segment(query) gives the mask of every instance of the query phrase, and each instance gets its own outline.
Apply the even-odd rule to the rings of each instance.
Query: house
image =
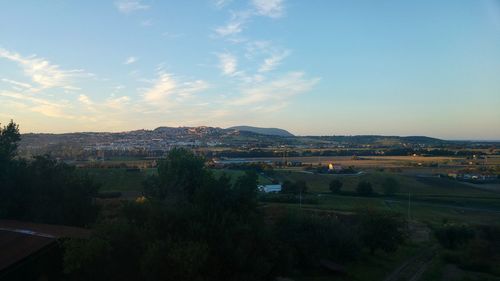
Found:
[[[281,184],[273,184],[271,185],[259,185],[258,187],[259,191],[267,193],[274,193],[281,192],[282,188]]]
[[[329,173],[330,172],[339,172],[343,170],[342,166],[340,164],[336,164],[330,163],[328,166]]]

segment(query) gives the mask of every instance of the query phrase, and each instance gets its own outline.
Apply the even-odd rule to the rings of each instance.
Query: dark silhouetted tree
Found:
[[[332,193],[340,193],[341,189],[343,185],[342,181],[341,181],[337,179],[333,179],[329,184],[329,188]]]
[[[374,254],[377,249],[380,249],[386,252],[390,252],[395,251],[404,240],[406,236],[405,225],[404,221],[399,213],[393,212],[379,211],[371,209],[362,210],[358,213],[362,240],[364,245],[369,249],[371,254]]]
[[[362,181],[358,183],[356,190],[359,195],[364,196],[369,196],[373,194],[373,189],[371,183],[367,181]]]
[[[399,182],[393,178],[389,177],[390,178],[386,178],[382,183],[382,188],[384,192],[385,195],[391,196],[395,194],[399,191]]]

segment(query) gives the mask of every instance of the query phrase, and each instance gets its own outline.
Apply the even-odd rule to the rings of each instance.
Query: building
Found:
[[[276,193],[281,192],[282,188],[281,184],[273,184],[271,185],[259,185],[258,187],[259,191],[267,193]]]

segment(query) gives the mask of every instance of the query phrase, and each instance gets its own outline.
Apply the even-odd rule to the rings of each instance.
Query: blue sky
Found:
[[[16,120],[25,132],[119,131],[162,126],[216,126],[249,125],[284,128],[299,135],[363,134],[426,135],[450,139],[500,139],[500,0],[403,1],[341,0],[306,1],[292,0],[204,0],[182,1],[137,0],[97,1],[55,0],[51,1],[3,1],[0,5],[0,121]]]

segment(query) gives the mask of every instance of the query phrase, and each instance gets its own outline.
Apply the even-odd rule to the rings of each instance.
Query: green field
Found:
[[[146,178],[147,176],[155,173],[157,169],[145,169],[138,171],[129,171],[124,168],[88,168],[86,169],[80,169],[80,172],[85,173],[94,178],[97,182],[101,184],[101,191],[138,191],[142,190],[142,183]]]
[[[232,181],[236,180],[238,177],[244,175],[245,172],[241,170],[227,169],[212,169],[212,174],[213,172],[216,177],[220,177],[223,173],[230,177]],[[263,185],[272,183],[270,179],[261,174],[259,174],[258,180],[258,184],[263,184]]]
[[[258,184],[270,184],[273,180],[281,182],[288,180],[292,181],[303,180],[308,184],[308,192],[303,196],[315,200],[309,204],[303,204],[300,210],[299,200],[292,199],[290,203],[262,203],[262,206],[272,206],[285,210],[337,213],[348,216],[363,208],[370,208],[395,211],[410,219],[410,225],[420,225],[429,230],[446,222],[466,223],[472,225],[500,225],[500,193],[482,189],[476,186],[443,178],[419,177],[406,174],[375,171],[370,171],[360,175],[335,175],[306,173],[297,169],[275,170],[272,178],[259,173]],[[431,235],[426,241],[416,242],[412,240],[402,246],[397,252],[388,254],[380,252],[375,255],[364,254],[360,260],[345,264],[349,274],[344,276],[333,276],[324,270],[305,272],[297,272],[297,276],[291,276],[295,280],[382,280],[405,261],[410,260],[421,252],[422,248],[436,247],[437,243]],[[122,168],[92,168],[79,170],[94,177],[102,186],[101,191],[142,191],[142,182],[149,176],[156,173],[156,169],[130,170]],[[440,280],[438,276],[445,276],[451,264],[443,263],[436,254],[422,280]],[[396,179],[400,187],[399,192],[392,196],[384,196],[381,184],[388,177]],[[376,194],[369,197],[358,196],[355,192],[357,184],[362,180],[371,182]],[[217,178],[226,173],[234,181],[246,172],[241,170],[227,169],[212,169],[211,171]],[[333,179],[340,179],[343,183],[342,194],[332,194],[327,185]],[[412,196],[409,209],[409,192]]]
[[[156,173],[156,169],[153,168],[149,169],[142,169],[139,171],[130,171],[124,168],[87,168],[78,170],[82,173],[86,173],[96,179],[97,182],[101,184],[101,191],[141,191],[143,182],[147,177],[148,175],[152,175]],[[217,178],[223,174],[223,173],[230,177],[234,181],[238,177],[244,174],[245,171],[228,169],[215,169],[211,170]],[[271,180],[263,175],[259,175],[259,184],[271,184]]]

